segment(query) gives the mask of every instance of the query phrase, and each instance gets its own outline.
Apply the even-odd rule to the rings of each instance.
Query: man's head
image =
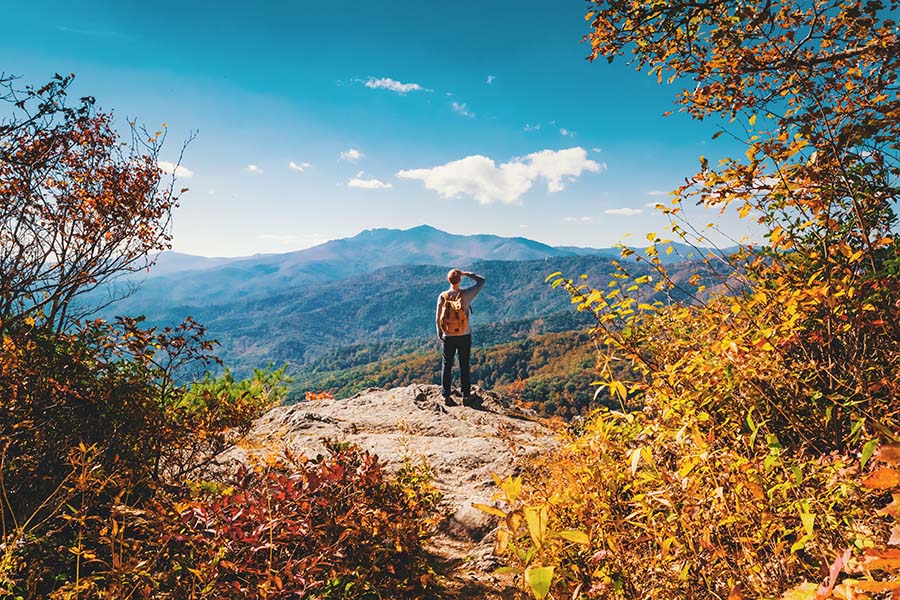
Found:
[[[456,285],[460,283],[462,275],[462,272],[458,269],[452,269],[447,273],[447,278],[448,282],[452,285]]]

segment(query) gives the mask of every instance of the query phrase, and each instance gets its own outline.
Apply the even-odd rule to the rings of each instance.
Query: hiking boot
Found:
[[[442,396],[444,405],[447,406],[457,406],[457,403],[453,400],[451,396]]]

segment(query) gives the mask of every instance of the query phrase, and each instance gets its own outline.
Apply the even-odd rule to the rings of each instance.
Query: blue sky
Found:
[[[93,95],[122,121],[133,117],[152,129],[167,122],[169,138],[161,159],[174,162],[182,141],[194,130],[198,134],[185,153],[180,183],[190,189],[175,216],[175,250],[210,256],[231,256],[294,250],[375,227],[406,228],[426,223],[451,232],[524,236],[554,245],[609,246],[622,240],[640,245],[648,231],[664,231],[666,220],[649,207],[694,172],[701,154],[713,159],[743,150],[726,145],[727,135],[711,142],[715,128],[677,113],[665,119],[661,114],[672,109],[677,86],[663,86],[624,63],[586,62],[584,2],[529,0],[514,3],[461,0],[449,3],[376,0],[364,3],[308,2],[107,2],[103,1],[8,3],[0,29],[0,70],[39,84],[56,72],[77,74],[74,93]],[[719,218],[725,231],[738,237],[751,231],[747,224],[698,213],[698,225]]]

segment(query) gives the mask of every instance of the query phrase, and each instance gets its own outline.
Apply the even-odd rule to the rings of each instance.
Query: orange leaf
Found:
[[[848,581],[844,580],[857,590],[876,592],[883,592],[900,590],[900,581],[895,581],[885,582],[869,580],[857,581],[852,580]]]
[[[885,549],[883,550],[868,550],[863,559],[863,565],[866,570],[877,570],[894,572],[900,569],[900,549]]]
[[[881,468],[871,474],[860,483],[869,489],[884,490],[894,488],[900,486],[900,472],[895,469],[887,468]]]

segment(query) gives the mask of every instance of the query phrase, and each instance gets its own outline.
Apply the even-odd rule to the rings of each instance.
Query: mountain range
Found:
[[[199,298],[213,302],[222,297],[239,298],[266,295],[274,290],[284,290],[311,283],[331,282],[393,266],[414,265],[468,266],[479,260],[520,261],[583,255],[618,256],[618,249],[558,248],[521,237],[509,238],[491,235],[454,235],[426,225],[405,230],[383,229],[366,230],[352,237],[334,240],[301,251],[234,258],[207,258],[172,252],[161,253],[148,273],[141,274],[141,289],[137,296],[142,304],[181,302]]]
[[[287,364],[295,375],[325,355],[340,355],[343,348],[371,345],[382,353],[369,358],[382,361],[395,348],[407,351],[423,348],[435,338],[434,312],[437,295],[448,286],[444,275],[451,266],[477,271],[489,281],[475,302],[473,320],[477,343],[501,344],[527,336],[584,327],[589,321],[572,309],[568,295],[545,284],[546,275],[558,270],[574,278],[584,274],[593,285],[605,285],[619,249],[559,248],[524,238],[507,238],[490,235],[453,235],[425,225],[406,230],[376,229],[300,251],[239,258],[206,258],[171,252],[162,253],[141,282],[132,278],[119,285],[139,285],[131,294],[103,310],[97,315],[111,320],[115,315],[146,316],[148,325],[173,325],[190,316],[208,327],[209,335],[221,342],[220,354],[226,365],[241,375],[268,364]],[[689,249],[678,246],[667,261],[686,255]],[[646,264],[634,263],[635,273],[645,272]]]

